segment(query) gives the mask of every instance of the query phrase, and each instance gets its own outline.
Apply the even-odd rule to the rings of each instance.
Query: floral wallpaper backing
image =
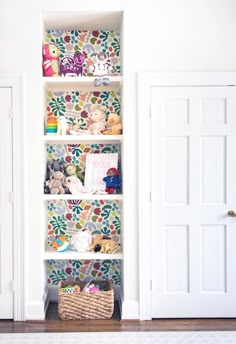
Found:
[[[52,201],[48,201],[48,244],[50,245],[52,240],[58,235],[64,235],[70,237],[79,230],[85,228],[91,231],[92,235],[99,235],[101,234],[111,236],[116,242],[120,243],[120,233],[121,229],[120,218],[120,202],[117,200],[112,201],[106,200],[70,200],[66,201],[62,200],[54,200]]]
[[[73,280],[78,279],[82,281],[89,279],[87,278],[102,279],[113,279],[113,285],[120,285],[120,260],[48,260],[48,285],[50,286],[57,285],[60,280]]]
[[[86,163],[86,155],[89,153],[118,153],[118,168],[120,171],[120,146],[116,144],[47,144],[47,156],[48,162],[59,159],[63,164],[65,166],[69,164],[73,164],[78,166],[80,175],[81,175],[80,179],[83,181],[85,175]],[[119,194],[119,189],[117,189],[117,190]]]
[[[47,116],[45,126],[48,118],[53,117],[65,116],[67,120],[68,124],[74,125],[79,123],[80,129],[87,129],[89,118],[91,113],[90,109],[92,104],[95,104],[99,106],[106,106],[107,109],[106,114],[107,118],[110,112],[116,112],[120,117],[120,93],[113,91],[101,91],[91,92],[73,91],[68,92],[48,92],[47,99]]]
[[[120,201],[74,200],[68,201],[48,201],[48,245],[56,235],[65,234],[70,237],[74,232],[83,228],[87,228],[91,230],[93,234],[103,234],[111,236],[115,240],[120,243]],[[87,68],[95,62],[94,58],[96,53],[102,51],[108,54],[109,61],[113,67],[112,75],[120,75],[120,33],[113,31],[49,30],[46,33],[46,42],[55,44],[60,51],[60,58],[69,57],[73,58],[75,52],[79,51],[85,55],[85,60],[83,64],[83,76],[91,76]],[[81,129],[87,129],[91,105],[95,104],[107,107],[106,116],[111,112],[115,112],[120,116],[120,93],[113,91],[84,92],[75,90],[67,92],[48,92],[47,99],[47,103],[46,120],[50,117],[66,116],[68,123],[73,125],[79,123]],[[90,277],[98,279],[112,279],[114,285],[120,285],[120,260],[48,260],[48,285],[57,285],[60,280],[65,280],[70,278],[84,280]],[[47,156],[48,160],[58,159],[66,165],[72,163],[79,166],[81,177],[85,174],[86,153],[119,153],[120,158],[120,149],[119,145],[99,144],[93,144],[89,145],[81,144],[47,144]]]
[[[85,55],[85,60],[83,64],[83,76],[87,76],[91,75],[88,70],[89,66],[94,64],[95,60],[94,59],[95,54],[99,52],[104,52],[108,54],[109,62],[112,65],[113,69],[112,75],[120,75],[120,33],[117,31],[101,31],[95,30],[91,31],[79,30],[47,30],[46,35],[45,42],[55,44],[60,52],[60,58],[69,57],[73,58],[75,52],[79,51]]]

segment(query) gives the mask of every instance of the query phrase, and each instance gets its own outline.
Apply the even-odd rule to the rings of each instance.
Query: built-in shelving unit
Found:
[[[123,232],[124,232],[122,215],[123,213],[123,196],[121,187],[120,193],[114,194],[79,194],[75,195],[67,194],[42,194],[43,214],[44,234],[41,241],[42,253],[42,259],[44,263],[45,273],[45,285],[47,282],[47,261],[93,261],[123,260]],[[81,252],[73,251],[69,249],[63,252],[58,252],[48,244],[48,219],[49,205],[59,202],[67,204],[79,202],[77,201],[90,202],[89,206],[98,202],[104,202],[108,204],[115,202],[120,206],[120,219],[119,246],[118,250],[111,254],[95,252]],[[78,92],[118,92],[121,97],[121,104],[122,104],[123,75],[121,71],[110,76],[110,85],[94,87],[94,76],[64,77],[51,77],[41,76],[42,113],[42,120],[44,127],[44,132],[41,137],[42,149],[44,152],[44,160],[42,168],[42,175],[45,175],[48,154],[47,151],[48,146],[54,146],[56,147],[64,145],[70,147],[73,145],[110,145],[119,147],[120,156],[119,167],[122,171],[123,134],[119,135],[46,135],[45,127],[46,119],[47,98],[49,93]],[[47,30],[92,30],[121,31],[122,21],[122,12],[96,12],[76,13],[69,12],[65,13],[44,13],[44,19],[42,37],[42,41],[45,42],[46,34]],[[120,56],[120,63],[122,66],[122,56]],[[123,113],[121,105],[121,119]]]

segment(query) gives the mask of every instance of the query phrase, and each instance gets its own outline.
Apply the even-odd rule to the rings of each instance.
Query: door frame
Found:
[[[14,276],[13,291],[13,319],[16,321],[24,321],[24,263],[25,259],[24,254],[24,208],[23,164],[23,91],[22,93],[23,85],[23,80],[19,77],[8,77],[0,75],[0,88],[11,88],[12,92],[12,140],[13,182],[13,243],[14,241],[13,250],[13,272]]]
[[[138,74],[138,199],[139,247],[139,298],[140,320],[152,320],[151,310],[152,294],[152,274],[151,261],[152,253],[150,249],[150,245],[152,237],[151,232],[151,144],[151,137],[150,133],[151,127],[151,91],[152,87],[160,87],[207,86],[236,86],[236,72],[176,72],[172,73],[158,72],[144,72]]]

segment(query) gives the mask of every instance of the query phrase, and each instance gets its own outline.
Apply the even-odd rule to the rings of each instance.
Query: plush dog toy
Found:
[[[106,237],[105,237],[102,235],[98,235],[94,237],[93,240],[92,244],[89,246],[89,250],[91,251],[103,253],[113,253],[117,250],[119,246],[118,245],[113,239]]]

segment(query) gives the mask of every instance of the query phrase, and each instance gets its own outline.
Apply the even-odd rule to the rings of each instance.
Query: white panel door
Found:
[[[152,318],[203,317],[236,317],[236,217],[228,217],[228,211],[236,209],[236,92],[235,87],[153,87],[151,94],[151,143],[152,151],[151,174],[152,196]]]
[[[12,289],[13,277],[13,234],[12,211],[12,195],[13,185],[12,178],[13,174],[12,171],[13,167],[12,160],[12,125],[10,108],[11,110],[11,88],[0,88],[0,118],[1,122],[0,129],[0,171],[1,169],[0,178],[0,319],[13,319],[13,293]]]

